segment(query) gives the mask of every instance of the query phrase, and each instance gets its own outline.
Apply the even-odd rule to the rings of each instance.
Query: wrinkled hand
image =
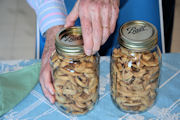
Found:
[[[47,30],[46,35],[46,41],[42,57],[42,61],[40,75],[40,83],[45,96],[49,99],[51,103],[54,103],[55,101],[54,92],[55,92],[54,88],[52,84],[51,71],[50,62],[49,64],[50,57],[52,53],[55,49],[55,41],[56,33],[64,26],[56,26],[54,27],[53,27]]]
[[[77,18],[79,17],[81,22],[82,32],[84,43],[84,49],[86,54],[89,55],[95,54],[100,48],[100,46],[104,44],[107,40],[111,33],[112,34],[114,32],[119,12],[119,1],[121,0],[78,0],[75,5],[70,14],[67,16],[66,21],[65,27],[69,27],[73,26]]]

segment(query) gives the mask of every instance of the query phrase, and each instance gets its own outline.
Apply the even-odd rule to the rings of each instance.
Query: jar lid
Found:
[[[59,31],[56,36],[55,47],[56,45],[56,51],[61,54],[71,55],[75,55],[84,54],[83,45],[83,40],[82,36],[81,27],[71,27],[69,28],[64,28]]]
[[[148,22],[144,21],[139,21],[140,20],[136,21],[131,21],[124,24],[122,26],[120,29],[120,37],[118,39],[119,43],[126,48],[137,51],[144,51],[149,50],[153,48],[154,48],[157,43],[158,39],[158,34],[157,30],[154,25]]]

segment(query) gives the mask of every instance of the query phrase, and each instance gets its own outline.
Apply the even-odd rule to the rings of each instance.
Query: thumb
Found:
[[[79,15],[78,10],[79,4],[79,0],[78,0],[70,13],[66,18],[66,24],[63,26],[66,28],[74,26],[75,22],[77,19]]]

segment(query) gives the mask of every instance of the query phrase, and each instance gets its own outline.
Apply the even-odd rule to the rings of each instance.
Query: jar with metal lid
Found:
[[[84,54],[83,47],[83,41],[82,37],[81,28],[79,27],[72,27],[70,28],[64,29],[62,30],[57,34],[55,44],[56,50],[52,55],[50,59],[50,63],[52,68],[52,73],[53,83],[55,90],[55,100],[56,100],[55,104],[58,108],[58,109],[67,114],[76,115],[81,115],[86,113],[92,109],[98,99],[99,74],[99,56],[98,54],[91,56],[87,56]]]
[[[113,101],[120,110],[131,113],[137,113],[145,111],[149,108],[154,104],[156,99],[160,73],[161,63],[161,53],[159,48],[157,44],[158,39],[158,35],[157,30],[154,25],[148,22],[142,21],[131,21],[124,24],[120,29],[118,41],[120,45],[116,48],[113,51],[111,59],[111,96]]]

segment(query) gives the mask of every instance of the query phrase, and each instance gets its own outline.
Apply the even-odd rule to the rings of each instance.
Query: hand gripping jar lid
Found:
[[[83,45],[83,40],[82,36],[81,27],[72,27],[70,28],[64,28],[57,33],[56,38],[55,44],[57,53],[61,54],[72,55],[72,56],[77,55],[84,54]]]
[[[148,22],[144,21],[131,21],[122,25],[122,28],[121,26],[119,35],[120,33],[118,40],[120,44],[126,48],[137,51],[144,51],[149,50],[155,47],[157,43],[158,39],[158,33],[156,28],[155,27],[155,26]]]

